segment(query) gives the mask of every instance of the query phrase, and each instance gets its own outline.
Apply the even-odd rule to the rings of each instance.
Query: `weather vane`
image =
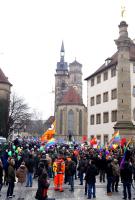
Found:
[[[121,5],[122,3],[121,8],[121,15],[122,19],[125,18],[125,14],[126,10],[124,0],[122,0],[122,1]]]

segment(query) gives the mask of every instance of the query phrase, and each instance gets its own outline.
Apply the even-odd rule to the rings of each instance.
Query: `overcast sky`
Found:
[[[30,107],[42,113],[42,117],[45,119],[52,115],[53,115],[54,103],[54,95],[51,90],[54,89],[54,76],[56,68],[56,64],[60,59],[60,49],[62,40],[64,41],[65,51],[65,59],[68,63],[72,62],[76,58],[83,66],[83,79],[87,77],[103,64],[106,58],[111,56],[117,50],[113,39],[118,39],[118,26],[121,20],[120,14],[121,12],[121,0],[0,0],[0,66],[13,85],[12,90],[16,92],[18,96],[23,97]],[[135,0],[125,0],[126,4],[126,20],[129,25],[128,31],[131,39],[135,38],[135,11]],[[84,98],[84,102],[86,106],[86,92],[87,86],[86,82],[83,82]]]

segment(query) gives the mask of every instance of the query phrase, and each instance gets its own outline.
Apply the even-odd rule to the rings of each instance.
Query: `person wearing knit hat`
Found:
[[[16,173],[16,177],[18,178],[18,182],[20,190],[20,191],[19,195],[18,200],[23,200],[24,198],[22,196],[24,192],[23,193],[24,188],[24,184],[26,181],[26,171],[27,173],[26,167],[24,162],[22,162]]]

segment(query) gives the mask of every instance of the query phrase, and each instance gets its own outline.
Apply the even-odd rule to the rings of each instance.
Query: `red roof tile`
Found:
[[[12,85],[8,80],[8,79],[3,72],[1,68],[0,69],[0,83],[1,83],[9,84],[11,87]]]
[[[83,105],[83,104],[82,100],[80,96],[77,92],[73,87],[70,87],[69,89],[63,97],[61,102],[60,105],[62,104],[66,105],[64,104],[69,105]]]

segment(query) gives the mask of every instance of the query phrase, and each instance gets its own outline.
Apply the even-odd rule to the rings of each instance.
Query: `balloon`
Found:
[[[18,150],[14,151],[18,154]]]
[[[14,144],[13,147],[14,151],[16,147]]]
[[[40,148],[40,151],[44,151],[44,147],[42,145]]]
[[[18,156],[18,160],[22,159],[21,158],[21,156]]]
[[[8,156],[12,156],[12,152],[10,150],[8,153]]]
[[[109,155],[109,151],[106,151],[106,155]]]

